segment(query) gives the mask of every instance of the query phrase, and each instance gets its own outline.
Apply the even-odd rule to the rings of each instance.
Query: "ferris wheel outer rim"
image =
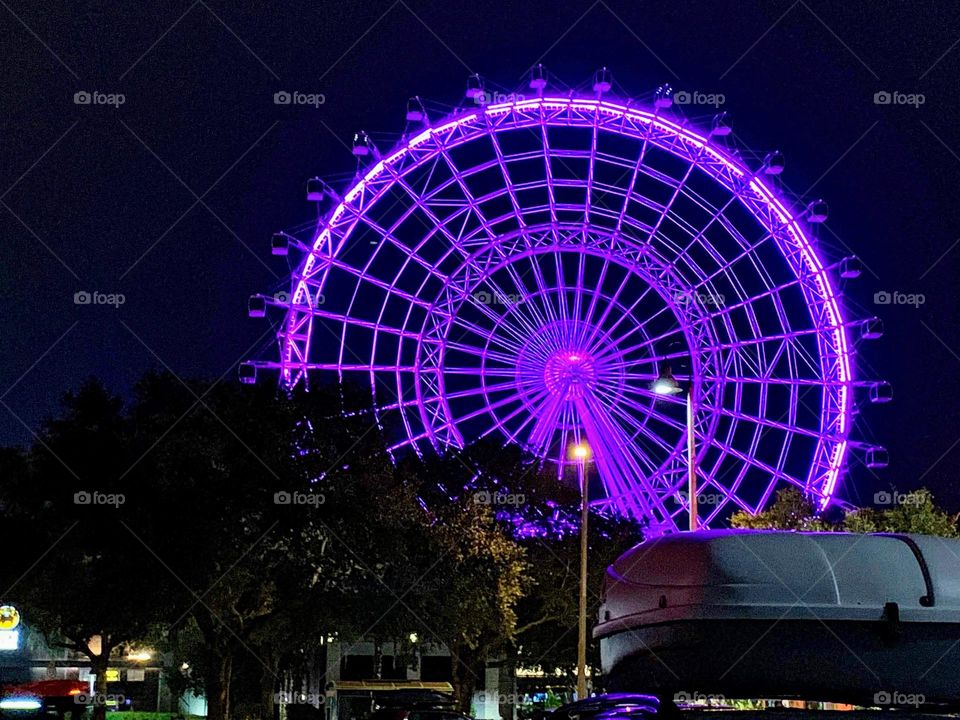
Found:
[[[853,408],[853,371],[852,354],[838,297],[828,272],[807,234],[800,224],[800,215],[790,211],[782,197],[738,159],[711,143],[709,137],[652,111],[614,101],[585,98],[538,97],[533,99],[493,104],[454,116],[438,125],[425,129],[381,158],[350,186],[332,211],[327,214],[295,281],[290,298],[290,310],[279,336],[281,343],[281,375],[286,383],[296,382],[309,366],[307,354],[299,353],[295,343],[290,338],[298,321],[293,306],[302,298],[309,298],[309,290],[305,279],[321,252],[336,254],[336,248],[322,249],[331,243],[331,226],[338,221],[367,186],[414,149],[436,136],[470,124],[486,121],[477,134],[494,132],[488,120],[515,110],[544,109],[575,109],[633,120],[662,130],[708,154],[740,179],[749,178],[749,187],[772,212],[793,240],[819,291],[827,317],[823,327],[833,340],[831,349],[822,347],[824,333],[817,332],[822,377],[838,377],[839,397],[836,412],[828,413],[826,407],[821,408],[821,432],[825,434],[828,415],[835,418],[838,425],[837,434],[843,438],[833,445],[819,494],[821,507],[825,507],[835,495],[846,458]],[[827,372],[828,354],[832,354],[837,368],[835,373]],[[310,330],[308,326],[305,351],[310,352]],[[830,400],[824,392],[823,405]],[[311,325],[312,317],[305,320]]]

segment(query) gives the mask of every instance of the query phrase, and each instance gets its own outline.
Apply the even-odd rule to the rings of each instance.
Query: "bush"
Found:
[[[107,712],[106,716],[106,720],[172,720],[173,714],[168,712],[126,711],[128,712]]]

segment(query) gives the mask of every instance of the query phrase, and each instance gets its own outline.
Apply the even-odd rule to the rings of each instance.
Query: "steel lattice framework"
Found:
[[[686,512],[684,400],[651,392],[652,381],[669,371],[693,396],[704,523],[736,508],[757,511],[779,486],[794,485],[825,506],[834,493],[845,462],[852,415],[852,355],[837,293],[801,212],[795,212],[762,166],[753,170],[714,133],[701,133],[668,112],[599,99],[540,97],[467,109],[408,135],[390,154],[379,156],[326,214],[294,275],[280,334],[280,361],[257,363],[280,371],[283,382],[293,385],[319,370],[369,383],[380,420],[393,413],[403,430],[390,450],[460,447],[488,434],[523,445],[565,472],[572,443],[588,441],[605,491],[594,502],[643,519],[662,532],[677,528]]]

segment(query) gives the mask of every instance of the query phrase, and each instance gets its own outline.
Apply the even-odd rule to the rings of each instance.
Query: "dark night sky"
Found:
[[[929,485],[945,502],[960,509],[960,488],[954,467],[960,456],[960,330],[956,281],[960,267],[960,5],[950,2],[827,2],[779,0],[718,3],[599,0],[516,3],[398,0],[394,3],[224,3],[220,0],[116,3],[35,3],[1,0],[0,39],[3,57],[0,199],[3,322],[0,326],[0,443],[28,443],[42,418],[55,412],[59,395],[94,374],[125,394],[144,369],[165,365],[180,375],[222,376],[270,340],[264,322],[246,318],[247,296],[282,286],[287,264],[269,254],[269,234],[308,222],[316,211],[303,198],[306,177],[353,172],[354,159],[343,146],[359,128],[387,137],[402,131],[406,99],[415,94],[446,103],[459,103],[468,73],[476,71],[508,88],[520,87],[525,69],[539,60],[572,86],[607,64],[626,93],[643,94],[665,81],[680,89],[724,93],[739,138],[755,150],[781,149],[787,157],[786,184],[831,203],[828,238],[860,255],[869,271],[845,286],[851,316],[881,315],[887,335],[862,349],[860,375],[890,380],[897,394],[892,404],[866,409],[861,425],[892,452],[891,466],[877,476],[857,469],[845,495],[866,502],[877,487]],[[326,94],[320,109],[274,106],[272,93],[283,89]],[[880,290],[925,294],[924,306],[875,306],[872,297]],[[73,294],[83,290],[125,295],[123,307],[76,306]],[[924,94],[922,107],[876,105],[873,94],[882,90]],[[125,94],[120,107],[74,105],[79,90]]]

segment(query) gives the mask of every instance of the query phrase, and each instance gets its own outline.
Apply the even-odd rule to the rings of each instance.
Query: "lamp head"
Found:
[[[655,394],[662,395],[674,395],[679,394],[683,391],[679,384],[673,376],[670,366],[666,365],[661,369],[660,375],[651,385],[651,389]]]

